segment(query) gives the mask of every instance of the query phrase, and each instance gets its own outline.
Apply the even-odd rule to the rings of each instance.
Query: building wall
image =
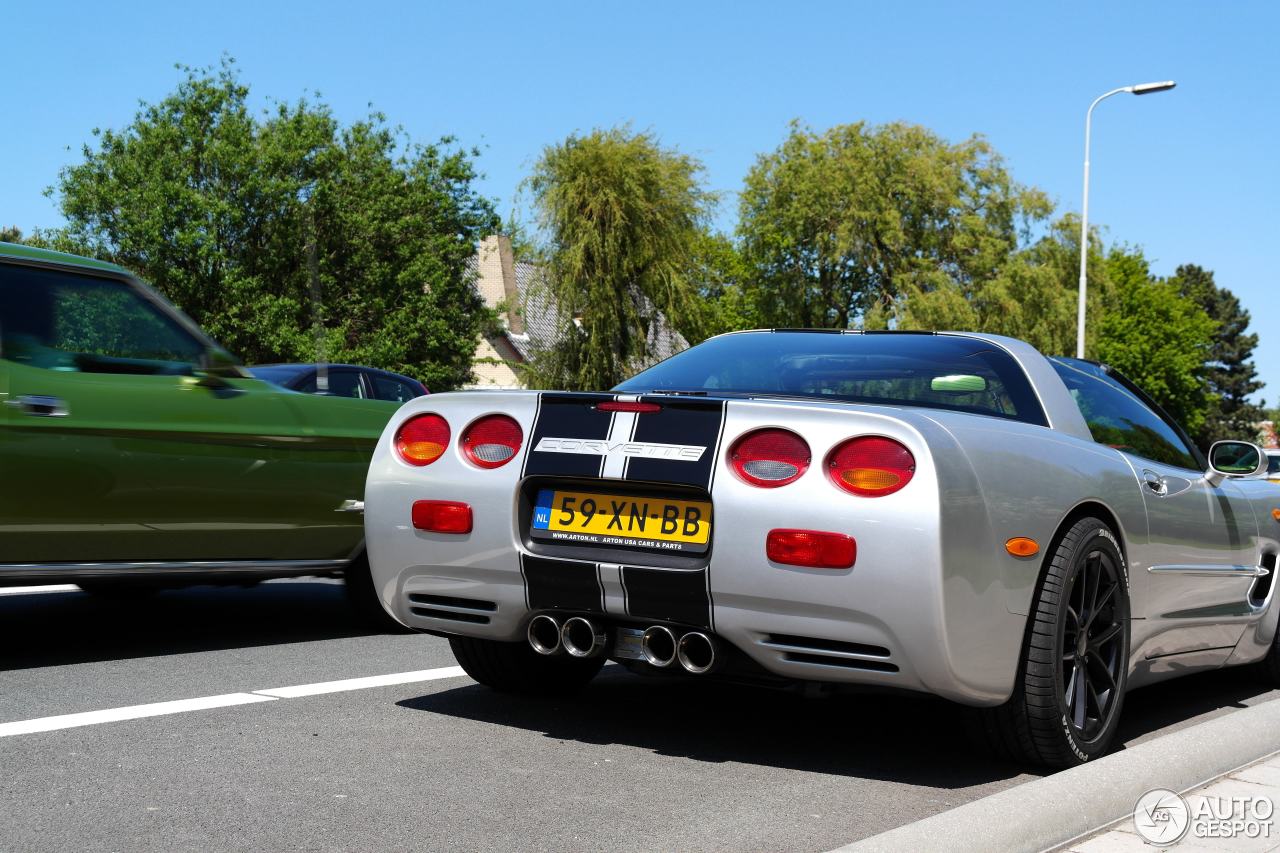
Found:
[[[499,315],[504,329],[512,329],[513,310],[519,307],[513,304],[516,291],[509,238],[495,235],[485,238],[480,244],[474,262],[476,276],[475,287],[488,308],[496,309],[505,303],[508,310]],[[487,339],[482,337],[475,351],[473,363],[474,383],[466,387],[470,389],[516,389],[524,387],[508,362],[519,361],[520,357],[503,335]]]
[[[518,389],[523,387],[517,376],[495,346],[493,341],[482,338],[476,350],[473,368],[475,379],[473,384],[465,386],[469,389]],[[497,341],[498,345],[502,345],[502,341]]]
[[[475,264],[477,275],[475,285],[481,297],[489,308],[496,308],[506,297],[506,291],[504,286],[499,237],[491,235],[482,241],[477,252]]]

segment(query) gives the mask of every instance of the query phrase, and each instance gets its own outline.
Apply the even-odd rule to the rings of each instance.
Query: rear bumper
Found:
[[[667,569],[556,558],[530,553],[516,527],[519,483],[495,478],[480,482],[462,470],[455,480],[448,468],[434,473],[428,493],[404,475],[403,466],[386,456],[375,460],[366,492],[366,538],[374,580],[385,608],[405,625],[420,630],[503,641],[524,641],[529,620],[538,612],[593,615],[606,625],[667,624],[710,632],[774,676],[799,681],[865,685],[925,692],[974,706],[1004,702],[1012,689],[1025,619],[1008,612],[1001,596],[981,596],[993,606],[980,612],[958,612],[947,600],[973,602],[976,586],[963,568],[944,566],[935,490],[922,490],[913,496],[909,512],[887,512],[878,504],[875,517],[850,510],[864,505],[831,500],[828,492],[807,496],[798,482],[784,499],[763,500],[736,481],[716,482],[716,517],[709,562],[703,569]],[[776,526],[844,531],[858,539],[858,559],[853,569],[838,571],[781,566],[765,559],[764,539]],[[468,499],[476,516],[472,534],[433,534],[412,529],[408,513],[414,499]]]

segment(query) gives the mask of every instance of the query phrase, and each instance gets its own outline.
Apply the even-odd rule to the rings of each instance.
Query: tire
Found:
[[[606,660],[603,655],[585,659],[573,658],[563,654],[551,656],[538,654],[525,642],[506,642],[464,637],[450,637],[450,646],[460,666],[474,680],[499,692],[550,695],[570,693],[583,687],[599,672]]]
[[[375,587],[366,553],[362,553],[344,569],[344,586],[347,598],[360,624],[374,631],[391,634],[401,634],[412,633],[412,629],[406,627],[388,613],[383,606]]]
[[[1107,753],[1118,726],[1127,682],[1130,636],[1127,566],[1115,535],[1101,520],[1090,517],[1075,522],[1056,544],[1036,592],[1012,697],[1000,707],[979,710],[975,722],[980,736],[1002,756],[1018,762],[1061,768],[1079,765]]]

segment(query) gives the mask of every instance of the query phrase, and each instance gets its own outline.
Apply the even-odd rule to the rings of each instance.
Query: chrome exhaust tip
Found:
[[[550,615],[541,614],[534,617],[530,622],[527,629],[527,639],[533,650],[539,654],[548,656],[560,653],[563,649],[561,639],[561,627],[559,621]]]
[[[717,661],[717,645],[714,639],[701,632],[690,632],[683,635],[677,645],[676,657],[681,666],[691,674],[705,674],[713,669]]]
[[[604,651],[608,641],[608,636],[604,629],[584,617],[575,616],[566,620],[561,630],[561,645],[570,656],[577,658],[588,658],[596,656]]]
[[[659,625],[648,628],[644,633],[641,640],[641,651],[646,661],[656,667],[667,667],[675,662],[677,653],[677,644],[675,636],[670,629]]]

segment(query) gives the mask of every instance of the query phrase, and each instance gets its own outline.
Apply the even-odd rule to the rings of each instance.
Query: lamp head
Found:
[[[1173,81],[1161,81],[1159,82],[1152,82],[1135,85],[1127,89],[1133,94],[1138,95],[1142,95],[1166,91],[1175,88],[1177,82]]]

